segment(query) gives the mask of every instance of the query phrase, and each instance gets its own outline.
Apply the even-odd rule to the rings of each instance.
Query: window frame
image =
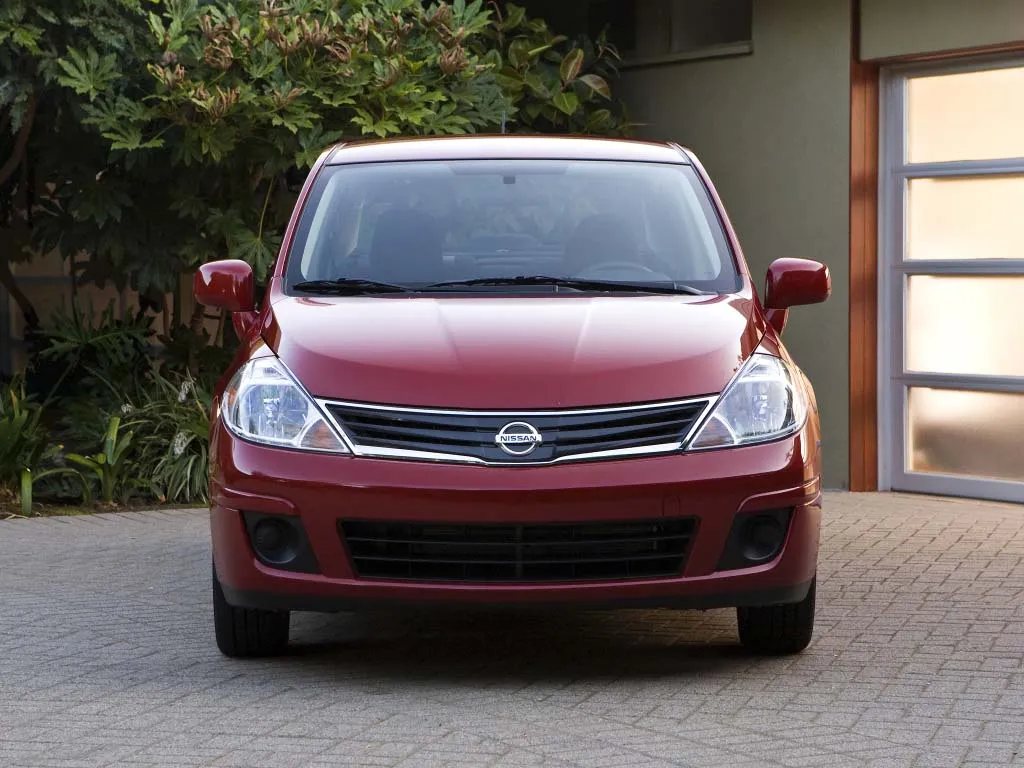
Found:
[[[626,69],[639,68],[662,64],[677,63],[715,58],[749,55],[753,53],[753,28],[754,6],[753,0],[746,0],[750,6],[750,24],[749,35],[747,39],[677,49],[673,37],[675,26],[675,15],[678,11],[675,0],[632,0],[635,6],[642,2],[652,7],[657,3],[662,4],[660,9],[650,11],[649,23],[644,25],[638,15],[636,19],[635,36],[636,50],[621,50],[622,60],[619,68]],[[645,53],[643,49],[643,37],[662,25],[655,22],[654,17],[659,13],[664,14],[664,23],[668,28],[668,50],[652,53]],[[593,6],[588,2],[588,9]]]
[[[1024,482],[916,471],[909,467],[910,425],[909,401],[911,388],[1008,393],[1024,393],[1024,377],[918,372],[909,369],[907,357],[909,313],[909,279],[916,275],[953,276],[1024,275],[1024,259],[933,260],[908,258],[907,238],[909,181],[920,178],[990,177],[1024,175],[1024,157],[983,160],[961,160],[913,163],[908,157],[909,119],[908,81],[916,77],[939,76],[1024,66],[1024,56],[1004,54],[951,62],[896,65],[882,69],[880,129],[879,220],[879,245],[878,402],[879,424],[878,476],[880,488],[947,495],[1024,502]]]

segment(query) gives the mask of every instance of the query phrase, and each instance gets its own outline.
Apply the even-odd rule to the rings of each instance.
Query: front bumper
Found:
[[[236,439],[217,423],[211,439],[211,524],[216,570],[228,601],[240,607],[324,611],[347,610],[373,605],[434,604],[633,606],[660,605],[699,608],[796,602],[805,596],[816,571],[821,509],[817,431],[809,425],[797,436],[773,443],[732,449],[617,461],[514,468],[417,463],[310,454],[258,446]],[[697,517],[697,528],[681,576],[558,583],[475,583],[387,580],[356,577],[337,522],[345,518],[442,524],[616,522],[662,518]],[[298,573],[270,567],[254,556],[242,512],[299,516],[319,565],[319,573]],[[747,568],[717,571],[736,513],[787,508],[793,510],[782,551],[769,562]]]

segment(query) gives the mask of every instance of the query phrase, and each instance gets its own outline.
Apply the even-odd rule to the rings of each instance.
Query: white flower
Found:
[[[189,395],[194,389],[194,385],[190,378],[184,381],[183,381],[180,387],[177,399],[179,403],[184,403]]]
[[[188,437],[186,433],[182,432],[177,432],[173,439],[171,447],[174,457],[180,457],[184,452],[188,443]]]
[[[135,409],[134,405],[130,403],[123,403],[120,409],[122,416],[129,416],[134,413]]]

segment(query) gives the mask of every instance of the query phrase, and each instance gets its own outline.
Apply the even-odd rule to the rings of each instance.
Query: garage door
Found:
[[[881,339],[881,480],[893,489],[1024,502],[1024,61],[1002,60],[943,67],[893,70],[885,74],[882,133]]]

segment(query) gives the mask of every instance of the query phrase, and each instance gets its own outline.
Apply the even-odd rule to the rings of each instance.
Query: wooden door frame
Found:
[[[859,61],[859,2],[853,2],[853,39],[851,47],[850,134],[849,351],[849,485],[851,491],[872,491],[878,489],[878,258],[880,68],[878,63]]]
[[[1024,52],[1024,41],[991,46],[938,52],[885,60],[861,61],[859,52],[860,30],[860,0],[852,0],[853,13],[850,70],[850,136],[849,345],[849,485],[850,491],[874,491],[879,489],[879,341],[879,268],[880,76],[882,65],[941,61],[997,53]]]

